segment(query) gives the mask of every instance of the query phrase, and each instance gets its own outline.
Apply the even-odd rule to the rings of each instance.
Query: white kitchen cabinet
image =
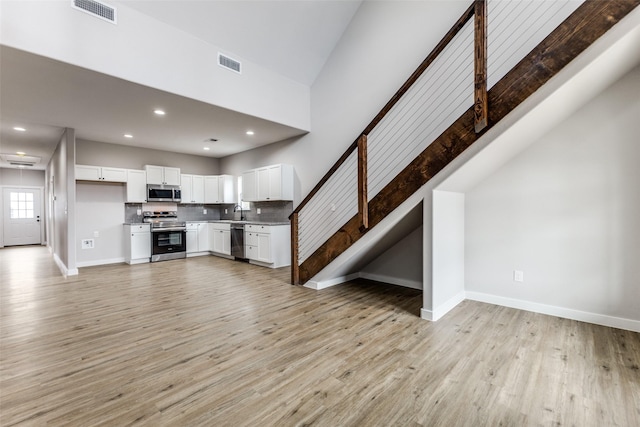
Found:
[[[78,180],[112,182],[120,182],[127,183],[127,170],[119,168],[82,165],[75,165],[75,179]]]
[[[204,190],[204,176],[198,175],[181,174],[181,204],[201,204],[205,203]]]
[[[211,204],[236,203],[235,192],[234,177],[230,175],[221,175],[217,176],[204,176],[204,203]]]
[[[147,194],[146,189],[146,172],[143,170],[127,170],[127,183],[126,187],[127,199],[126,201],[129,203],[146,203],[146,198]]]
[[[277,268],[290,265],[290,225],[270,225],[248,224],[245,227],[245,256],[254,264],[272,268]]]
[[[205,222],[201,223],[197,223],[198,249],[199,252],[206,252],[210,251],[209,232],[209,224]]]
[[[150,224],[127,224],[124,226],[125,240],[125,261],[129,264],[136,264],[149,262],[151,255],[151,237]]]
[[[247,171],[243,173],[243,201],[250,201],[293,200],[293,190],[294,184],[293,169],[292,165],[278,164]]]
[[[251,170],[243,173],[242,176],[242,200],[248,202],[257,201],[257,190],[256,186],[257,180],[257,170]]]
[[[231,240],[230,223],[209,223],[209,235],[210,251],[217,255],[224,255],[230,258],[231,254]]]
[[[145,165],[145,170],[147,174],[147,184],[168,185],[180,185],[180,169],[178,168],[157,166],[151,165]]]
[[[186,224],[187,238],[187,256],[207,255],[210,249],[209,238],[208,223],[204,222],[199,223],[193,222],[189,222]]]
[[[204,176],[204,198],[205,204],[210,204],[219,203],[219,176]]]

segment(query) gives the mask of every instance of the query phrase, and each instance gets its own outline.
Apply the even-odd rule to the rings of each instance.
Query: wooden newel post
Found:
[[[474,88],[474,122],[475,132],[478,133],[484,129],[488,123],[488,107],[487,84],[487,0],[475,0],[474,45],[474,73],[475,77]]]
[[[367,183],[368,179],[367,174],[367,135],[362,134],[357,141],[358,155],[358,168],[357,172],[358,178],[358,211],[361,221],[360,226],[364,229],[368,229],[369,226],[368,221],[368,200]]]
[[[298,253],[299,248],[298,241],[298,213],[294,212],[291,216],[291,281],[292,285],[300,285],[300,271],[298,261],[299,256]]]

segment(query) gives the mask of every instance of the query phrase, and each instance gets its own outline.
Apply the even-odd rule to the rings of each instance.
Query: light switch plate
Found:
[[[524,280],[524,275],[523,271],[519,270],[514,270],[513,280],[516,282],[523,282]]]
[[[261,214],[261,208],[257,208],[257,214]]]
[[[207,214],[207,209],[203,209],[203,214],[207,215],[205,214]]]

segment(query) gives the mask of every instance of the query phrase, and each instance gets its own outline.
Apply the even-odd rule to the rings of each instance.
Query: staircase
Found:
[[[440,42],[290,216],[292,227],[292,284],[303,284],[312,278],[384,219],[426,183],[630,12],[640,4],[640,0],[589,0],[582,2],[516,2],[497,0],[475,0]]]

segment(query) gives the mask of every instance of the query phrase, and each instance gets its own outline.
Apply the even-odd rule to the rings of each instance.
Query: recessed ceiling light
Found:
[[[165,111],[159,109],[155,109],[157,110],[154,110],[154,112],[157,116],[158,115],[162,116],[166,114]]]
[[[210,147],[204,147],[204,150],[208,151],[209,149],[210,151]]]
[[[124,134],[124,137],[127,138],[133,138],[133,135],[129,134]]]
[[[18,151],[20,152],[16,152],[17,155],[22,156],[26,155],[26,153],[24,152]]]
[[[25,128],[21,127],[14,127],[13,129],[20,132],[25,132],[26,130]]]
[[[246,132],[247,135],[254,135],[254,131],[249,130],[249,131]]]

